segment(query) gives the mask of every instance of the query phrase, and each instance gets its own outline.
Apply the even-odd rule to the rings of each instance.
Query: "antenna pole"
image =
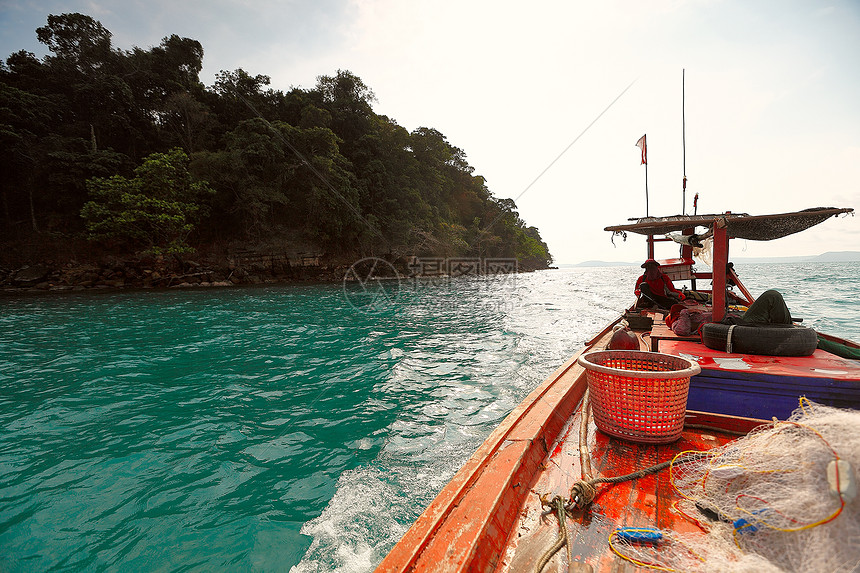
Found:
[[[685,70],[682,68],[682,155],[683,169],[682,192],[682,214],[686,214],[686,186],[687,182],[686,171],[686,156],[685,133]]]
[[[648,189],[648,172],[647,161],[645,164],[645,181],[646,203],[646,217],[650,216],[649,215],[649,211],[648,206],[649,208]]]

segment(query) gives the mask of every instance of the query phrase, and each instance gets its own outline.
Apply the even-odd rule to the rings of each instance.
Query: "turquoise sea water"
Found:
[[[373,313],[357,311],[357,286],[325,285],[231,289],[62,294],[0,298],[0,571],[370,571],[494,427],[536,385],[629,304],[638,267],[567,269],[498,278],[402,283],[395,297]],[[823,331],[860,340],[860,263],[737,266],[753,295],[771,287],[783,291],[794,314]]]

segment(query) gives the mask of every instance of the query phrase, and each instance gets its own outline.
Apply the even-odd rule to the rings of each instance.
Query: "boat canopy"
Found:
[[[649,217],[634,219],[635,223],[606,227],[606,231],[623,234],[629,232],[645,235],[653,235],[664,234],[675,231],[682,231],[700,226],[710,228],[718,221],[724,221],[730,237],[764,241],[778,239],[810,228],[836,215],[853,213],[853,208],[818,207],[795,212],[767,215],[753,215],[727,212],[721,214],[699,215],[682,215],[666,217]]]

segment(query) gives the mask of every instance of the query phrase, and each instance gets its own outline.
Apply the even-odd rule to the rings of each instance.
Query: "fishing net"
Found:
[[[644,235],[656,235],[698,227],[711,227],[717,219],[725,221],[731,237],[765,241],[777,239],[799,232],[816,225],[836,215],[853,213],[853,209],[849,208],[818,207],[797,212],[769,215],[758,215],[754,216],[744,213],[731,213],[700,215],[689,215],[665,217],[648,217],[637,219],[631,224],[606,227],[605,230],[625,235],[628,231]]]
[[[729,232],[732,237],[764,241],[777,239],[797,233],[820,223],[837,214],[854,211],[849,209],[823,208],[819,207],[788,214],[764,216],[751,216],[745,215],[734,218],[727,218]]]
[[[713,531],[709,535],[697,534],[681,534],[674,532],[660,531],[658,541],[636,539],[637,530],[613,531],[608,541],[614,552],[628,561],[640,566],[663,571],[693,572],[766,573],[783,573],[785,571],[758,554],[743,552],[731,539],[731,533],[717,534]],[[654,533],[646,532],[645,536],[654,537]]]
[[[857,469],[860,465],[860,412],[827,407],[804,400],[787,422],[776,422],[760,427],[744,437],[708,452],[694,452],[677,458],[670,468],[671,482],[683,498],[675,509],[702,529],[702,534],[679,534],[663,531],[650,535],[660,537],[659,541],[644,541],[629,533],[613,532],[609,542],[616,553],[637,564],[667,571],[707,571],[848,572],[860,569],[860,500],[856,499]]]

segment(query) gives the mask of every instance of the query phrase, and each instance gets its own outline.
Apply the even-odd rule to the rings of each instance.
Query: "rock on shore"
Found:
[[[108,259],[95,263],[86,263],[45,261],[15,269],[0,269],[0,288],[8,292],[33,291],[61,291],[95,289],[221,287],[294,281],[342,281],[347,266],[319,264],[319,259],[291,264],[287,259],[259,256],[254,260],[245,258],[182,260],[148,258],[130,259]]]

